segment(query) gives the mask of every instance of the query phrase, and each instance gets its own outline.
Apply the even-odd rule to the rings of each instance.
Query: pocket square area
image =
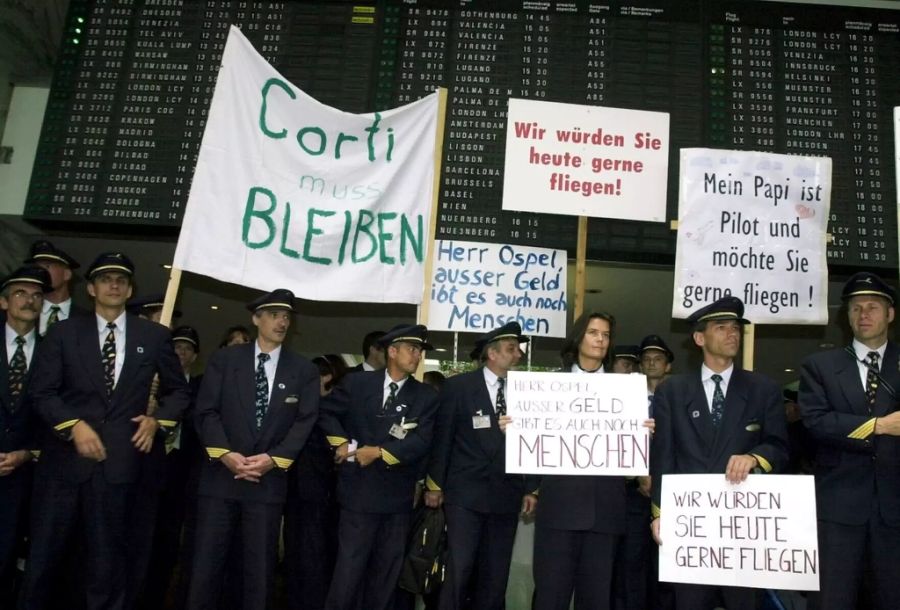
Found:
[[[746,430],[750,432],[756,432],[760,430],[761,428],[760,424],[756,423],[751,423],[746,426],[745,429]]]
[[[298,396],[294,395],[292,395],[285,398],[285,403],[297,403],[299,400]]]

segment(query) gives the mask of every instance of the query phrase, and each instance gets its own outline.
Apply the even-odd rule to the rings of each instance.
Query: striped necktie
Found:
[[[17,346],[12,358],[9,362],[9,371],[8,376],[10,393],[13,399],[12,403],[15,408],[17,399],[21,394],[24,388],[24,384],[27,371],[27,362],[24,347],[26,341],[24,337],[18,336],[14,339]]]
[[[872,351],[867,354],[867,367],[866,390],[867,404],[870,414],[875,403],[879,380],[878,375],[880,354],[876,351]]]
[[[117,327],[113,321],[107,324],[109,331],[106,337],[101,351],[104,373],[105,384],[108,396],[112,395],[115,383],[116,347],[115,330]]]
[[[46,323],[44,331],[46,333],[52,325],[59,321],[59,315],[61,308],[57,305],[52,305],[49,310],[50,312],[48,317]]]
[[[721,383],[723,379],[721,375],[715,374],[711,376],[711,378],[715,384],[713,395],[711,413],[713,424],[717,429],[720,424],[724,414],[725,397],[721,387]]]
[[[257,356],[258,360],[258,364],[255,376],[256,384],[255,414],[257,430],[261,429],[263,420],[267,411],[269,399],[269,387],[268,380],[265,369],[265,363],[270,359],[270,355],[265,353],[261,353]]]
[[[498,383],[496,399],[496,407],[495,412],[498,417],[505,416],[507,409],[504,391],[505,382],[505,378],[498,378]]]

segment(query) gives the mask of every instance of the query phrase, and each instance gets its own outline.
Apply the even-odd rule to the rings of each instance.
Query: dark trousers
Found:
[[[900,561],[896,558],[900,544],[900,528],[886,525],[877,512],[871,516],[867,524],[855,526],[822,521],[818,522],[820,566],[820,591],[809,595],[809,610],[852,610],[857,608],[857,599],[864,570],[868,568],[871,574],[870,592],[869,597],[875,610],[895,610],[900,608]]]
[[[518,521],[518,514],[492,514],[476,512],[459,506],[444,504],[444,511],[447,524],[447,536],[449,555],[448,575],[441,589],[439,610],[503,610],[513,548]],[[467,594],[471,594],[471,601],[466,603]],[[474,573],[475,582],[469,585]]]
[[[747,588],[678,584],[674,584],[675,594],[676,610],[713,610],[720,607],[724,607],[728,610],[757,610],[762,600],[763,590]]]
[[[156,531],[157,515],[160,502],[160,491],[154,486],[150,486],[144,482],[135,490],[134,499],[129,514],[128,537],[128,574],[126,600],[126,608],[133,608],[138,600],[149,569]]]
[[[143,610],[158,610],[164,607],[167,594],[171,588],[173,573],[179,560],[182,533],[188,502],[187,484],[190,465],[181,449],[176,449],[165,456],[166,474],[165,485],[160,494],[154,517],[155,524],[153,540],[148,554],[149,562],[137,602],[137,607]]]
[[[232,545],[233,535],[240,532],[241,565],[243,610],[266,610],[271,607],[271,598],[274,585],[274,574],[277,555],[277,542],[282,511],[282,504],[269,504],[208,497],[199,497],[198,503],[197,537],[187,607],[193,610],[214,610],[218,607],[219,595],[223,588],[223,580]]]
[[[614,568],[613,597],[615,610],[645,610],[648,606],[649,591],[655,587],[657,573],[652,573],[651,551],[652,537],[649,525],[650,501],[637,490],[636,481],[628,481],[627,496],[626,532],[619,541]]]
[[[0,478],[0,608],[14,606],[14,595],[13,588],[16,572],[16,564],[26,528],[26,510],[31,472],[30,465],[26,464],[14,473]]]
[[[113,485],[107,482],[101,469],[97,468],[89,480],[82,485],[45,476],[36,480],[33,496],[31,542],[21,603],[22,610],[41,610],[47,607],[50,598],[60,581],[58,569],[76,524],[80,523],[84,530],[86,574],[86,606],[88,610],[124,610],[126,601],[129,524],[128,514],[133,500],[133,486],[126,484]]]
[[[337,523],[336,506],[326,496],[319,502],[295,499],[289,495],[284,514],[284,562],[288,609],[293,610],[320,610],[324,608],[335,563],[337,543]]]
[[[534,558],[533,565],[535,588],[534,610],[568,610],[573,594],[576,610],[609,610],[611,606],[611,585],[614,559],[619,536],[612,534],[583,531],[558,530],[539,526],[535,528]]]
[[[352,610],[359,607],[369,610],[389,610],[393,604],[410,528],[410,513],[387,514],[363,513],[341,509],[338,530],[338,556],[326,604],[327,610]]]

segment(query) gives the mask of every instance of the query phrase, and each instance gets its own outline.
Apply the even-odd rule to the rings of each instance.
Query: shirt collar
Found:
[[[383,389],[388,392],[390,383],[396,383],[398,387],[398,392],[400,388],[402,388],[405,383],[409,378],[409,375],[403,379],[399,381],[395,381],[391,378],[386,369],[385,369]]]
[[[362,367],[363,371],[373,371],[378,369],[376,369],[366,361],[362,361]]]
[[[95,313],[95,315],[98,333],[102,334],[108,332],[108,322],[98,314]],[[113,321],[116,326],[116,331],[125,332],[126,316],[126,311],[124,311]]]
[[[6,345],[11,346],[14,350],[17,346],[14,340],[19,336],[17,333],[7,322],[5,325],[5,335]],[[24,335],[26,341],[26,346],[34,345],[36,338],[36,333],[35,329],[33,329]]]
[[[274,349],[269,352],[267,352],[270,358],[270,361],[274,362],[278,360],[282,346],[280,345]],[[254,341],[254,360],[258,359],[259,354],[263,353],[259,345],[258,341]]]
[[[71,297],[59,303],[53,303],[47,300],[44,300],[42,306],[42,313],[49,314],[52,307],[55,306],[59,307],[60,313],[66,316],[69,316],[69,311],[71,307],[72,301]]]
[[[879,356],[879,361],[883,361],[885,352],[886,350],[887,342],[886,342],[878,348],[872,349],[866,346],[854,338],[852,346],[859,360],[866,360],[869,353],[873,351],[878,352]]]
[[[712,375],[717,374],[704,364],[701,367],[701,379],[703,383],[711,380]],[[718,374],[722,377],[722,382],[727,386],[734,370],[734,364],[732,363],[727,369]]]
[[[498,385],[498,376],[486,366],[482,368],[484,373],[484,378],[488,386],[493,388]]]

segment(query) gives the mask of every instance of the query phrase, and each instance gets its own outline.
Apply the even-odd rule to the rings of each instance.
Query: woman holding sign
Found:
[[[611,585],[617,538],[625,533],[626,511],[626,492],[624,476],[547,476],[541,481],[536,520],[534,551],[535,610],[567,610],[574,592],[575,610],[602,610],[610,607]],[[574,324],[565,341],[561,352],[563,371],[578,374],[604,374],[615,329],[615,319],[608,313],[590,312],[582,315]]]

